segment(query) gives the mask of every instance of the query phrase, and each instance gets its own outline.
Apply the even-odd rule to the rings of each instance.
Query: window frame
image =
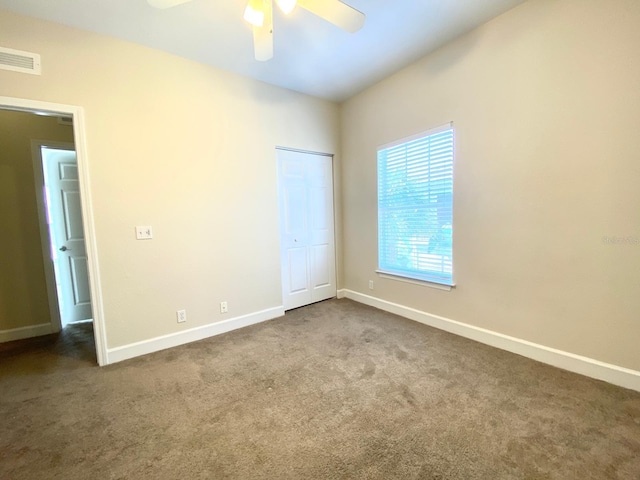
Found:
[[[409,283],[429,286],[440,289],[449,290],[455,286],[454,275],[453,248],[453,212],[454,170],[456,154],[455,141],[455,131],[453,122],[445,124],[386,144],[378,147],[376,159],[377,175],[377,263],[378,267],[376,271],[380,277],[393,279]],[[385,205],[381,205],[381,173],[385,174],[388,170],[381,172],[381,152],[386,151],[440,134],[451,130],[450,190],[443,191],[450,194],[446,207],[450,213],[449,217],[451,228],[450,242],[449,247],[446,251],[449,255],[440,255],[444,260],[447,256],[450,260],[450,272],[445,272],[443,266],[440,272],[424,270],[401,268],[396,263],[396,268],[383,260],[384,255],[382,247],[382,240],[385,236],[382,225],[381,217]],[[430,154],[424,160],[431,161]],[[431,174],[428,174],[429,182],[431,183]],[[415,263],[419,261],[418,257],[414,259]],[[386,263],[384,268],[382,263]],[[414,238],[413,242],[417,243]]]

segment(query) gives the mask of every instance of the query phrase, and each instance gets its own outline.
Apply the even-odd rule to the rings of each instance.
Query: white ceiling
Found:
[[[254,61],[251,28],[242,18],[246,0],[197,0],[166,10],[151,8],[145,0],[0,0],[0,8],[120,38],[251,77],[272,84],[334,101],[342,101],[391,74],[460,35],[519,4],[525,0],[344,0],[350,5],[366,14],[366,25],[356,34],[350,34],[298,7],[288,18],[276,8],[274,12],[274,58],[267,62]],[[11,48],[21,48],[14,45],[0,45]]]

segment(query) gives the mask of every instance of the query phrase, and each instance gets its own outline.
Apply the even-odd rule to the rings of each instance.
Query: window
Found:
[[[378,151],[378,226],[379,272],[419,280],[453,286],[452,237],[452,215],[454,132],[452,123],[442,127],[380,147]]]

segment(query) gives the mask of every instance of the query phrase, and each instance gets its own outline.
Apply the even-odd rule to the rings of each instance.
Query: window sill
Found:
[[[451,285],[441,284],[424,280],[417,279],[403,276],[379,270],[376,270],[376,272],[380,278],[384,278],[398,281],[427,287],[445,291],[450,291],[455,288],[455,284]]]

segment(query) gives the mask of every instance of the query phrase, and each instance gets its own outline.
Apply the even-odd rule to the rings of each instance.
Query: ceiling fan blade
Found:
[[[298,0],[297,4],[301,7],[345,30],[350,33],[354,33],[362,28],[365,22],[365,14],[344,3],[339,0]]]
[[[164,9],[173,7],[190,1],[192,0],[147,0],[148,4],[152,6],[160,9]]]
[[[273,15],[272,0],[265,1],[264,16],[264,21],[262,26],[253,26],[254,49],[254,53],[256,61],[267,61],[273,58]]]

